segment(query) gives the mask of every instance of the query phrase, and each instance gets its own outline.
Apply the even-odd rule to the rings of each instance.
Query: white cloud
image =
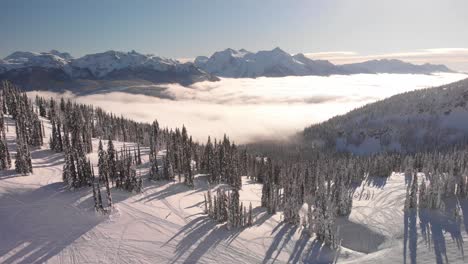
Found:
[[[176,100],[170,100],[142,95],[135,95],[116,92],[108,94],[91,95],[78,97],[68,93],[64,95],[73,98],[80,102],[100,106],[106,110],[140,121],[152,122],[155,118],[164,126],[174,128],[185,124],[196,140],[205,141],[207,136],[222,137],[225,132],[238,143],[244,143],[257,137],[270,138],[285,138],[311,124],[325,120],[338,114],[343,114],[352,109],[377,100],[402,92],[451,82],[468,77],[462,74],[420,75],[399,75],[389,74],[367,75],[362,74],[348,76],[340,75],[325,77],[314,76],[274,78],[240,79],[223,78],[218,82],[203,82],[187,87],[174,84],[166,85],[166,92]],[[56,96],[56,94],[45,92],[40,93],[45,96]]]

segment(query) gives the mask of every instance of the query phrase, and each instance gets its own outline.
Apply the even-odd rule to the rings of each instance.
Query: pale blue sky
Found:
[[[0,58],[16,50],[45,51],[52,49],[69,52],[75,56],[114,49],[124,51],[135,50],[142,52],[177,58],[193,57],[197,55],[209,55],[213,52],[227,48],[245,48],[253,51],[272,48],[279,46],[290,53],[334,51],[352,51],[362,54],[375,54],[411,51],[430,48],[468,48],[468,0],[310,0],[306,1],[296,0],[283,1],[273,0],[246,0],[232,1],[210,0],[149,1],[137,0],[81,0],[77,1],[59,0],[0,0]]]

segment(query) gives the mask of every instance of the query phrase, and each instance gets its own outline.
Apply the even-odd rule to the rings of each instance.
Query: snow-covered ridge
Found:
[[[89,71],[95,78],[102,78],[111,72],[126,69],[144,68],[162,72],[171,71],[183,72],[195,68],[200,71],[223,77],[231,77],[235,78],[267,76],[271,77],[344,74],[373,73],[408,73],[427,74],[435,72],[453,72],[444,65],[437,65],[429,64],[417,65],[397,60],[373,60],[360,63],[341,65],[335,65],[325,60],[313,60],[301,53],[292,55],[279,48],[267,51],[250,52],[244,49],[236,50],[228,48],[222,51],[215,52],[211,57],[201,56],[197,57],[193,63],[183,63],[174,59],[165,58],[149,54],[145,55],[134,51],[124,52],[110,50],[102,53],[91,54],[78,58],[74,58],[68,53],[63,53],[56,50],[38,53],[17,51],[0,61],[0,73],[14,69],[33,67],[38,67],[58,69],[62,69],[72,77],[83,77],[83,71]]]
[[[335,65],[328,61],[324,60],[313,60],[301,53],[294,55],[288,53],[279,48],[276,48],[270,51],[259,51],[256,53],[250,52],[243,49],[239,50],[227,49],[223,51],[216,52],[210,57],[200,56],[195,59],[195,65],[217,76],[238,78],[249,77],[251,78],[263,76],[277,77],[288,76],[323,75],[342,74],[375,73],[395,73],[428,74],[436,72],[453,72],[444,65],[434,65],[430,64],[418,65],[408,63],[398,60],[374,60],[361,63],[342,65]]]
[[[8,70],[17,68],[34,67],[54,68],[65,69],[68,73],[72,74],[74,69],[87,69],[96,77],[103,77],[107,74],[113,71],[127,68],[146,67],[160,71],[166,71],[172,68],[182,71],[188,68],[190,63],[185,64],[173,59],[169,59],[151,55],[146,55],[138,53],[134,51],[129,52],[111,51],[100,53],[86,55],[82,57],[74,59],[69,53],[62,53],[53,49],[52,51],[39,53],[18,51],[11,54],[0,61],[0,66]]]
[[[357,153],[372,153],[384,151],[400,151],[407,152],[441,149],[465,142],[468,137],[468,126],[465,121],[468,117],[468,78],[457,82],[434,88],[430,88],[399,94],[354,110],[344,115],[337,116],[323,123],[310,126],[304,130],[304,140],[317,146],[332,147]]]
[[[177,60],[142,54],[133,51],[129,52],[111,51],[86,55],[79,58],[73,58],[70,54],[53,50],[49,52],[36,53],[32,52],[15,52],[0,61],[0,80],[9,80],[27,90],[41,90],[45,87],[53,90],[70,89],[70,87],[80,87],[82,81],[128,80],[138,80],[155,84],[162,83],[178,83],[187,85],[200,81],[217,81],[216,77],[198,68],[192,62],[182,63]]]
[[[279,48],[276,48],[270,51],[260,51],[256,53],[249,52],[244,49],[239,50],[227,49],[223,51],[215,52],[210,58],[204,57],[196,57],[195,64],[199,67],[211,73],[219,76],[239,78],[239,77],[280,76],[287,76],[292,75],[296,76],[315,75],[322,75],[337,74],[340,72],[332,66],[335,66],[327,61],[313,60],[306,57],[302,54],[298,54],[293,56]]]
[[[61,54],[56,51],[52,51],[48,53],[41,53],[27,52],[17,51],[6,57],[0,63],[0,67],[3,67],[7,70],[18,68],[31,67],[57,68],[63,68],[67,66],[69,62],[66,56],[64,57],[58,56]]]
[[[97,77],[102,77],[115,70],[118,70],[126,68],[146,67],[160,71],[167,71],[172,67],[178,70],[184,68],[185,65],[176,60],[164,58],[152,55],[144,55],[134,51],[128,52],[108,51],[101,53],[86,55],[80,58],[71,61],[70,64],[72,67],[88,69]]]

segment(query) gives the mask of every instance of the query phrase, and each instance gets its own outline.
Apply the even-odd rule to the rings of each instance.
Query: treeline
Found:
[[[406,177],[410,178],[410,184],[408,184],[405,208],[414,208],[445,209],[444,199],[448,197],[467,198],[468,194],[468,149],[465,147],[443,152],[434,152],[420,153],[412,155],[408,155],[405,162],[406,168]]]
[[[26,175],[33,172],[30,149],[30,147],[39,147],[43,145],[43,126],[37,114],[36,114],[34,105],[28,98],[26,94],[22,92],[8,82],[4,81],[2,84],[1,94],[0,127],[1,131],[0,156],[0,165],[2,169],[7,169],[11,167],[11,158],[9,152],[6,136],[7,125],[5,122],[4,114],[10,114],[15,121],[16,139],[15,171],[24,175]]]

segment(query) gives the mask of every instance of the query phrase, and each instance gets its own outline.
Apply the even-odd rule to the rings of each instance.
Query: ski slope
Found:
[[[454,201],[446,201],[447,213],[427,212],[403,212],[407,180],[403,174],[394,173],[390,178],[371,178],[356,187],[352,212],[348,218],[338,219],[342,241],[340,250],[333,251],[307,235],[301,228],[283,224],[281,213],[270,216],[260,207],[261,185],[250,181],[247,177],[243,177],[243,188],[240,194],[245,206],[251,201],[254,208],[255,220],[251,228],[229,230],[203,215],[204,195],[208,187],[204,174],[196,176],[194,189],[187,188],[183,183],[162,181],[156,182],[144,181],[144,191],[138,194],[112,189],[115,208],[110,215],[102,215],[94,211],[92,188],[85,188],[73,191],[65,189],[62,180],[63,154],[49,151],[46,143],[43,148],[31,150],[34,173],[28,176],[17,175],[13,169],[0,172],[0,263],[261,263],[380,263],[464,263],[463,253],[468,247],[462,242],[467,240],[468,215],[468,203],[462,202],[464,217],[457,222],[452,216]],[[15,153],[15,140],[14,121],[6,117],[8,124],[7,137],[12,159]],[[143,148],[143,164],[137,170],[144,176],[147,172],[148,151]],[[98,157],[96,152],[90,154],[91,161],[96,165]],[[114,142],[116,149],[133,143]],[[50,134],[50,125],[47,120],[43,120],[46,127],[46,135]],[[98,139],[93,139],[94,151],[98,150]],[[211,186],[218,189],[224,186]],[[164,155],[162,150],[158,156]]]

